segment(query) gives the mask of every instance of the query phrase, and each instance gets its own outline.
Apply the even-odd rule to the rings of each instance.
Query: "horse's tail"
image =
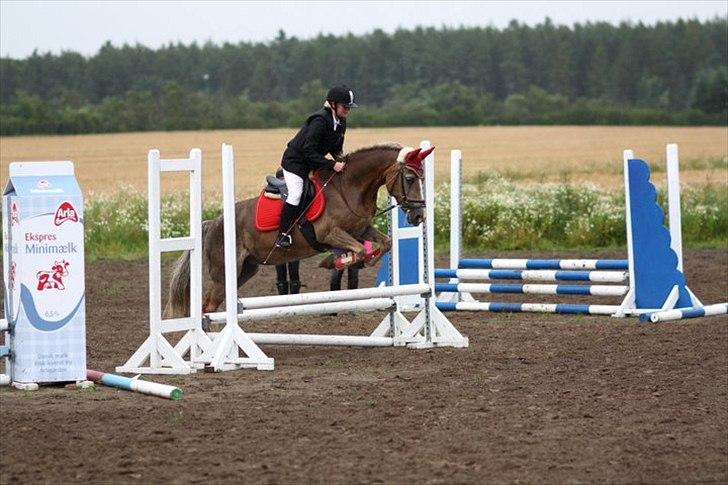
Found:
[[[164,312],[164,318],[175,318],[184,317],[189,314],[190,304],[190,251],[184,251],[174,264],[172,268],[167,301]],[[203,246],[207,229],[207,221],[202,221],[202,227],[201,238]],[[201,287],[198,291],[202,291]]]

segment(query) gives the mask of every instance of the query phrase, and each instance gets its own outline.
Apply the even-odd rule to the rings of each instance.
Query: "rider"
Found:
[[[323,108],[309,116],[295,137],[289,142],[283,155],[281,164],[288,189],[288,197],[282,209],[277,246],[290,249],[292,242],[291,235],[287,233],[295,220],[302,194],[304,178],[313,170],[324,167],[340,173],[344,167],[344,162],[336,161],[325,158],[326,153],[335,158],[342,154],[346,125],[346,120],[350,109],[358,106],[354,101],[354,92],[346,86],[342,85],[331,88],[328,93]]]
[[[275,266],[276,270],[276,285],[279,295],[296,294],[300,293],[301,283],[299,273],[300,261],[289,261],[291,262],[279,264]],[[279,179],[283,179],[283,170],[279,168],[275,175]]]

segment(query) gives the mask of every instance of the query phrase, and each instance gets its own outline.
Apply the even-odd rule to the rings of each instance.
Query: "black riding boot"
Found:
[[[359,268],[354,266],[348,268],[348,284],[347,289],[357,289],[359,284]]]
[[[300,281],[296,280],[291,280],[290,283],[290,294],[296,294],[300,293],[301,283]]]
[[[344,270],[338,270],[334,268],[330,270],[330,291],[336,291],[341,290],[341,283],[342,277]]]
[[[286,234],[284,233],[287,231],[293,232],[291,227],[296,217],[298,207],[287,203],[284,203],[281,214],[277,244],[279,247],[287,249],[292,246],[292,238],[290,233]]]
[[[288,282],[286,281],[280,281],[276,282],[276,285],[278,292],[279,295],[286,295],[289,293],[288,286]]]

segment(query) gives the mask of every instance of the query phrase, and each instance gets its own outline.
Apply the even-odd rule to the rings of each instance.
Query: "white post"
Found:
[[[224,210],[223,214],[224,234],[224,251],[226,322],[227,326],[237,326],[237,290],[238,286],[237,279],[236,219],[235,208],[235,192],[234,188],[235,164],[231,145],[223,144],[222,149],[223,164],[222,169],[222,177]],[[226,158],[230,163],[225,163]]]
[[[461,207],[461,187],[462,155],[460,150],[451,150],[451,157],[450,186],[450,269],[458,269],[458,264],[461,257],[461,238],[462,230]]]
[[[635,309],[636,305],[634,262],[634,250],[632,242],[632,229],[630,196],[629,183],[629,166],[628,161],[634,158],[634,154],[632,150],[626,149],[623,153],[624,188],[625,192],[625,214],[626,234],[628,254],[629,289],[618,310],[613,316],[622,317],[626,316],[629,310]]]
[[[189,233],[193,243],[193,248],[190,252],[190,318],[195,322],[201,323],[193,329],[194,334],[193,342],[209,342],[201,326],[202,318],[202,290],[203,286],[202,277],[202,160],[201,149],[192,149],[189,157],[200,161],[198,168],[190,173],[190,183],[189,187],[190,203]],[[201,355],[200,345],[194,344],[190,348],[190,362],[196,362]]]
[[[671,239],[671,247],[675,253],[678,259],[677,268],[681,273],[683,271],[682,231],[681,224],[681,194],[679,176],[679,154],[677,144],[668,144],[666,147],[667,180],[668,200],[669,230]],[[686,287],[694,307],[702,307],[703,305],[699,298],[688,288]]]
[[[157,349],[159,344],[158,340],[161,336],[161,253],[160,249],[161,229],[161,186],[160,179],[161,163],[159,150],[149,150],[148,155],[148,258],[150,334],[151,346],[154,350],[149,355],[149,368],[160,368],[160,357]]]
[[[680,193],[679,170],[678,145],[674,144],[668,144],[666,148],[667,166],[668,211],[669,215],[669,228],[671,239],[671,247],[678,257],[678,264],[677,269],[682,272],[683,268],[681,225],[681,208]]]
[[[434,228],[435,224],[434,203],[432,204],[426,204],[426,221],[423,233],[423,240],[421,246],[423,253],[424,270],[422,274],[424,279],[423,283],[430,285],[430,291],[429,296],[425,297],[425,309],[426,321],[424,329],[425,342],[432,342],[432,322],[431,313],[435,298],[434,257]],[[434,166],[435,160],[434,151],[424,159],[425,173],[425,183],[423,188],[425,193],[425,200],[434,200]],[[420,145],[422,150],[430,149],[431,143],[427,140],[423,140]]]

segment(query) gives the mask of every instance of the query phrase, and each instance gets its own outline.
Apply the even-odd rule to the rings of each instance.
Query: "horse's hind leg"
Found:
[[[203,313],[208,313],[216,311],[226,297],[225,280],[225,270],[224,265],[219,265],[211,269],[208,273],[210,280],[205,292],[203,299]],[[236,279],[237,283],[236,293],[237,295],[237,289],[244,285],[249,279],[257,273],[258,269],[258,265],[256,261],[244,251],[243,254],[239,254],[236,267],[237,275]]]
[[[224,266],[219,266],[214,269],[210,269],[208,272],[209,279],[206,283],[203,296],[202,309],[203,313],[209,313],[217,311],[218,308],[225,299],[225,277]]]
[[[259,268],[258,264],[252,256],[248,255],[244,260],[243,258],[241,267],[238,272],[238,278],[237,280],[238,288],[242,287],[245,283],[257,273]]]

